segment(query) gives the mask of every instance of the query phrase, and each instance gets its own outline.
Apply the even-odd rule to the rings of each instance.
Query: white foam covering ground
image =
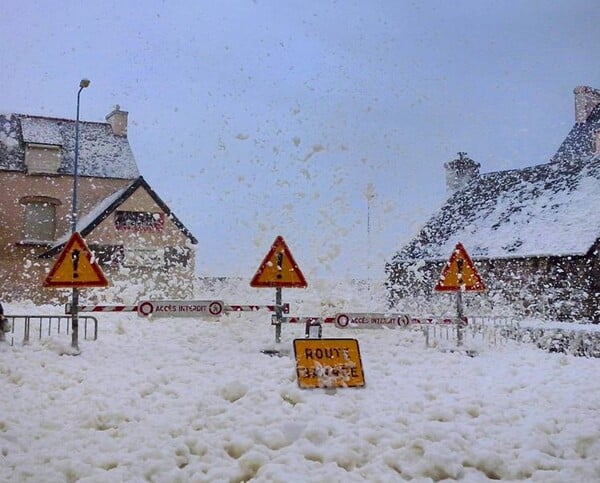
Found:
[[[425,347],[423,334],[415,330],[341,330],[327,325],[323,336],[358,338],[366,382],[365,388],[303,390],[298,387],[291,341],[303,336],[304,326],[284,325],[280,349],[290,355],[270,357],[260,351],[276,346],[269,313],[242,312],[211,320],[188,318],[142,319],[133,314],[99,314],[99,340],[81,342],[82,354],[68,357],[70,335],[38,338],[34,330],[30,345],[0,343],[0,481],[15,482],[291,482],[492,481],[585,482],[600,481],[600,360],[546,353],[529,344],[480,345],[477,357]],[[291,302],[293,315],[319,315],[339,311],[380,310],[381,299],[347,284],[321,291],[283,290],[283,302]],[[230,303],[272,303],[274,290],[255,291],[225,284],[204,295]],[[62,313],[60,307],[8,306],[6,312]]]

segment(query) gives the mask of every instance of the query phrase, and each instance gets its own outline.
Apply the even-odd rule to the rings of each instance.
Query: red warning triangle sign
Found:
[[[476,269],[471,259],[467,253],[463,245],[459,242],[456,246],[444,268],[440,277],[434,289],[436,291],[458,291],[462,290],[467,291],[481,292],[486,290],[486,286]]]
[[[108,281],[97,262],[92,258],[92,254],[84,240],[78,232],[74,232],[66,244],[55,263],[51,269],[44,282],[44,287],[65,288],[92,287],[104,287],[108,286]]]
[[[250,283],[251,287],[259,287],[306,288],[308,285],[301,271],[295,261],[287,245],[282,237],[278,236],[273,243],[270,249]]]

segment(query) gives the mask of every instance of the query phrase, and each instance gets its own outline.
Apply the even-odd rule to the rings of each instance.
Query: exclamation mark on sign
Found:
[[[282,269],[283,257],[283,252],[279,252],[277,255],[277,268],[278,272],[277,275],[277,279],[281,279],[282,277],[282,272],[281,274]]]
[[[457,261],[457,266],[458,270],[457,277],[457,281],[458,285],[462,287],[464,283],[463,278],[463,269],[464,261],[462,258],[458,258]]]
[[[79,261],[80,251],[76,249],[74,249],[71,254],[71,256],[73,267],[73,277],[74,279],[78,278],[79,274],[78,273],[78,267]]]

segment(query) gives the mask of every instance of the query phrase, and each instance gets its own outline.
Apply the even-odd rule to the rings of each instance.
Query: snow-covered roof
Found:
[[[550,163],[514,170],[489,173],[477,176],[466,186],[452,195],[438,212],[434,214],[414,239],[402,248],[393,259],[397,261],[422,259],[429,260],[443,260],[448,258],[457,242],[461,242],[473,258],[515,258],[519,257],[585,255],[600,238],[600,155],[596,154],[593,137],[600,127],[600,106],[596,106],[586,121],[575,125]]]
[[[91,211],[81,218],[77,220],[76,227],[76,231],[80,233],[84,230],[86,235],[90,230],[90,226],[112,205],[118,200],[122,198],[125,192],[129,190],[131,185],[129,185],[113,193],[98,203]],[[69,231],[62,236],[54,243],[53,248],[61,247],[68,241],[71,236],[71,232]]]
[[[58,174],[73,174],[75,143],[75,121],[71,120],[16,114],[0,114],[0,170],[25,171],[25,143],[44,144],[61,146],[62,158]],[[109,123],[79,121],[79,132],[78,175],[84,176],[108,178],[135,179],[140,175],[135,159],[126,136],[115,135]]]
[[[595,154],[596,147],[594,140],[596,134],[600,128],[600,105],[597,105],[592,111],[586,122],[579,122],[575,124],[551,160],[552,162],[577,160],[589,158]]]

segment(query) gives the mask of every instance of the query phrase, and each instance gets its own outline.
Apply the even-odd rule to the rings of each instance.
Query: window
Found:
[[[124,249],[122,245],[90,245],[89,248],[93,253],[96,260],[100,265],[111,267],[117,267],[121,265],[124,257]]]
[[[42,197],[28,197],[21,200],[21,202],[24,207],[24,225],[23,237],[25,242],[50,242],[55,239],[56,225],[56,206],[60,205],[60,201],[52,198]]]
[[[56,174],[59,169],[61,161],[61,150],[60,146],[56,145],[37,144],[33,143],[27,143],[25,151],[25,162],[28,174]]]
[[[141,212],[131,211],[117,211],[115,214],[115,228],[118,230],[145,231],[162,231],[164,227],[164,213]]]
[[[165,251],[164,255],[165,261],[165,267],[169,268],[178,266],[183,267],[187,267],[191,256],[191,250],[187,247],[165,247]]]

